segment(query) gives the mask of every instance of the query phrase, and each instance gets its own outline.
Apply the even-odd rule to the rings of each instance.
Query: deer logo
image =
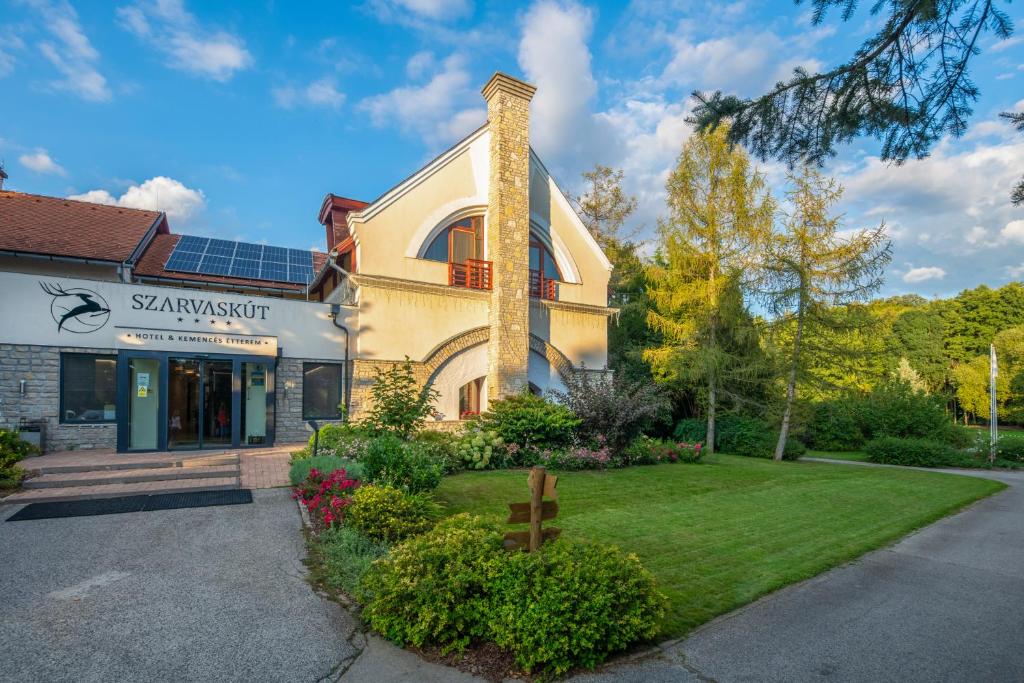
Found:
[[[93,332],[103,327],[109,319],[110,309],[106,300],[94,291],[82,288],[74,288],[66,289],[57,284],[48,284],[40,282],[41,288],[53,298],[51,304],[51,314],[58,327],[58,332],[63,331],[81,334]]]

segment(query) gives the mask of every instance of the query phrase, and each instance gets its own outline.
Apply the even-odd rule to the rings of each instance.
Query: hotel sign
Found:
[[[292,358],[344,359],[345,337],[331,320],[331,307],[324,303],[179,288],[153,286],[78,278],[2,271],[0,275],[0,320],[0,339],[3,343],[88,348],[273,356],[283,353]],[[354,322],[343,317],[338,321],[352,326]],[[356,315],[353,310],[342,315]]]
[[[196,353],[249,354],[265,356],[273,356],[277,354],[277,338],[273,336],[252,335],[218,332],[196,332],[135,327],[117,328],[116,349],[176,351]]]

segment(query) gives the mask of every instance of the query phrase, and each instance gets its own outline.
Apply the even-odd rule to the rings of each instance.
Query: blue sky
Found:
[[[248,2],[0,0],[0,157],[7,163],[9,189],[167,210],[175,230],[304,248],[325,246],[315,216],[325,192],[372,200],[485,120],[479,89],[495,69],[524,77],[538,86],[532,113],[532,144],[567,192],[579,192],[579,174],[597,162],[623,169],[641,205],[635,221],[648,238],[664,206],[664,179],[689,132],[690,91],[717,88],[742,95],[757,95],[799,64],[814,70],[843,60],[877,24],[865,9],[844,25],[834,16],[812,27],[806,5],[765,1],[592,3],[546,0],[528,3],[425,0],[368,0],[364,2]],[[1024,171],[1024,139],[995,117],[1001,110],[1024,109],[1024,31],[1005,41],[985,40],[973,74],[982,91],[969,132],[962,140],[942,142],[930,158],[895,168],[878,163],[876,142],[864,139],[845,149],[826,168],[848,188],[843,206],[850,229],[887,222],[895,247],[885,292],[945,295],[966,287],[1024,278],[1024,209],[1009,205],[1009,188]],[[781,188],[783,168],[761,165],[774,185]],[[1006,5],[1018,25],[1024,24],[1024,6]]]

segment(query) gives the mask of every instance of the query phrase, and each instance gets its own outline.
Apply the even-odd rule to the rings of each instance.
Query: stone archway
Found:
[[[431,378],[444,363],[457,354],[471,347],[488,342],[490,337],[490,331],[488,326],[481,326],[458,334],[439,344],[427,354],[421,362],[425,379]]]
[[[535,335],[530,334],[529,342],[530,346],[530,350],[538,354],[546,359],[552,368],[554,368],[563,379],[567,379],[571,377],[576,370],[570,360],[559,350],[548,342]]]

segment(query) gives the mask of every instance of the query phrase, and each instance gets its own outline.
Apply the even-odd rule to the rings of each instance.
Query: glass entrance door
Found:
[[[200,448],[200,430],[201,420],[200,411],[201,367],[202,361],[194,359],[170,358],[168,369],[168,424],[167,441],[169,449]]]
[[[195,449],[207,446],[230,446],[232,442],[232,362],[228,360],[209,360],[185,358],[170,358],[168,368],[168,426],[167,441],[169,449]]]
[[[232,362],[228,360],[203,360],[203,421],[202,446],[230,446],[232,442]]]

